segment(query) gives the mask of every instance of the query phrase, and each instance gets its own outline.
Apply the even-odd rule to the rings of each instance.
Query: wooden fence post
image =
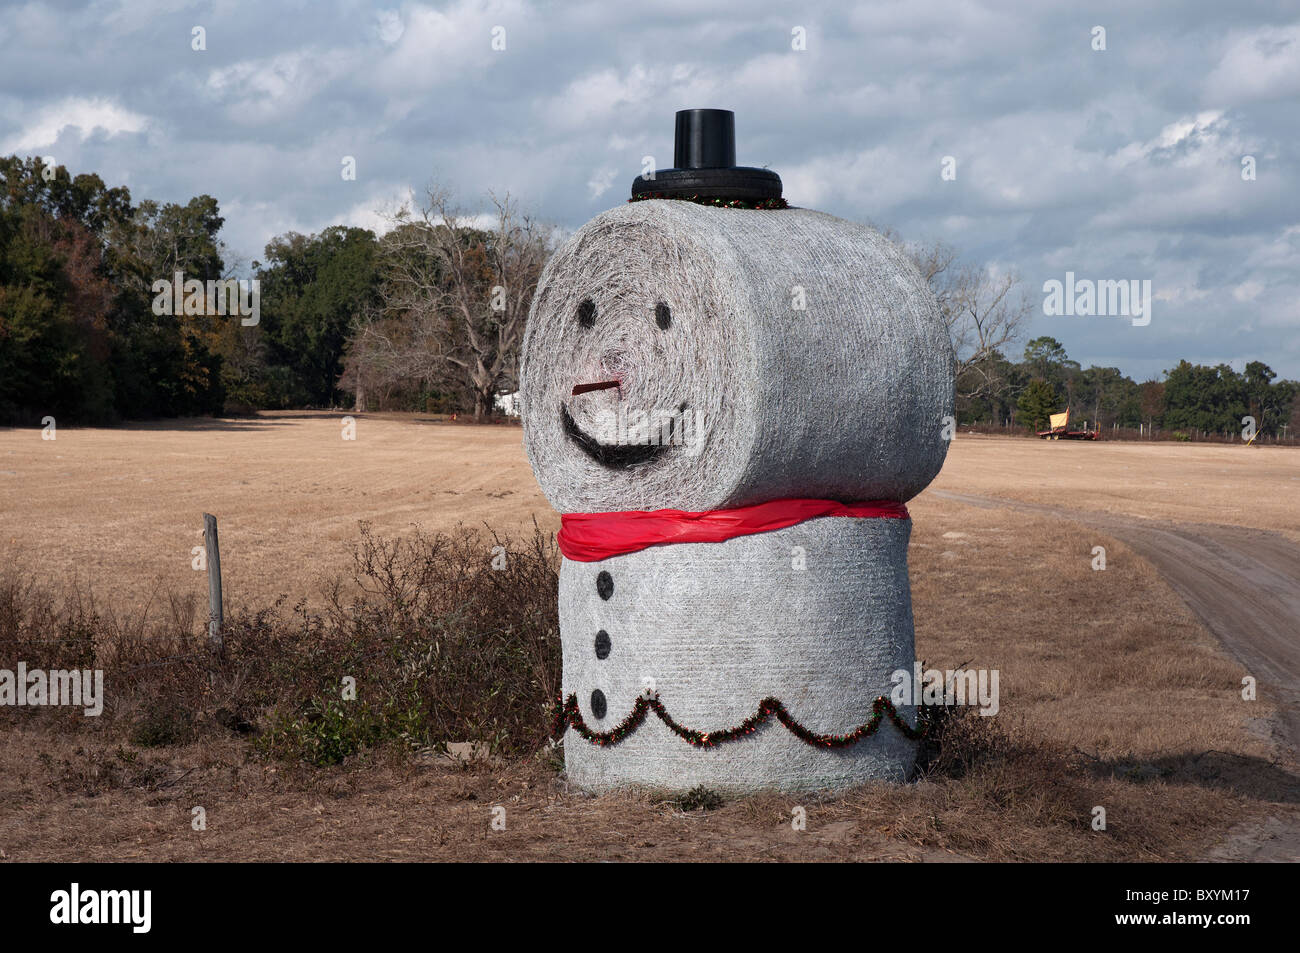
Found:
[[[217,521],[215,516],[204,513],[205,528],[204,532],[209,589],[210,615],[208,629],[208,648],[213,655],[219,657],[223,648],[222,626],[223,622],[223,609],[221,576]]]

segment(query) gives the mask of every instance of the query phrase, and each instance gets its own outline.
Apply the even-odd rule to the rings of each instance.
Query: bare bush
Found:
[[[956,358],[954,369],[958,399],[968,400],[999,394],[1007,385],[999,370],[1006,351],[1019,337],[1033,307],[1019,275],[1013,272],[998,272],[987,266],[978,267],[961,263],[955,250],[944,242],[905,243],[891,229],[884,233],[901,244],[935,294],[952,339]]]
[[[479,218],[456,209],[447,191],[430,187],[422,204],[402,206],[390,219],[393,228],[381,241],[383,255],[382,306],[359,315],[341,385],[357,393],[357,409],[364,409],[366,393],[417,381],[434,388],[464,395],[477,419],[491,412],[497,392],[517,390],[518,354],[525,321],[542,268],[552,248],[551,231],[520,212],[510,196],[491,196],[493,211],[485,228]]]
[[[191,603],[173,604],[169,618],[120,618],[98,612],[89,598],[77,594],[61,599],[29,578],[0,577],[0,669],[23,661],[32,669],[102,668],[106,676],[103,716],[87,720],[72,708],[2,708],[0,725],[39,718],[75,730],[102,731],[144,747],[176,746],[222,730],[252,735],[263,754],[321,765],[335,763],[365,748],[391,742],[414,748],[469,741],[513,758],[545,744],[560,683],[556,569],[559,561],[552,537],[539,531],[519,545],[496,534],[462,527],[455,532],[386,541],[364,528],[354,550],[352,580],[335,584],[327,610],[315,615],[301,603],[286,613],[280,604],[226,618],[222,658],[209,657]],[[343,692],[348,678],[356,684],[355,699]]]

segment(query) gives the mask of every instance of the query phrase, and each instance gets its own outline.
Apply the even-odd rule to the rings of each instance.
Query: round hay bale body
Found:
[[[551,259],[539,283],[523,342],[520,391],[526,449],[542,490],[559,512],[724,508],[795,496],[850,501],[877,499],[909,500],[934,478],[946,454],[943,416],[953,413],[952,348],[932,293],[904,253],[872,228],[808,210],[751,211],[713,208],[684,201],[648,200],[604,212],[579,230]],[[574,435],[596,446],[645,447],[645,454],[624,453],[635,464],[615,467],[584,449]],[[574,394],[577,384],[618,384]]]
[[[819,735],[847,735],[870,718],[875,697],[891,694],[891,672],[911,669],[915,657],[906,554],[910,520],[828,517],[723,542],[659,546],[595,562],[563,561],[560,577],[560,619],[563,647],[563,694],[576,696],[583,723],[595,731],[609,732],[628,716],[650,678],[666,713],[685,728],[714,733],[737,725],[756,713],[762,700],[774,696],[797,722]],[[749,735],[708,748],[692,746],[651,712],[631,734],[612,746],[595,746],[571,730],[565,735],[565,765],[570,780],[593,791],[632,785],[683,791],[701,784],[721,792],[833,789],[874,780],[905,781],[915,759],[915,745],[885,718],[873,734],[846,748],[828,749],[807,744],[774,717]],[[914,708],[899,705],[899,713],[909,726],[917,723]],[[600,594],[599,574],[608,573],[608,599]],[[605,711],[593,710],[592,697],[599,690]]]
[[[934,479],[946,455],[945,420],[953,408],[952,347],[932,293],[903,252],[871,228],[804,209],[745,211],[649,199],[606,212],[585,225],[552,257],[537,288],[523,342],[520,388],[525,448],[546,498],[562,513],[727,509],[785,498],[907,501]],[[903,519],[827,517],[720,542],[668,544],[592,562],[564,561],[559,578],[564,692],[588,730],[608,733],[625,721],[650,678],[664,713],[680,726],[703,732],[723,732],[756,714],[763,699],[776,698],[795,721],[817,735],[849,733],[869,719],[875,697],[889,694],[891,672],[911,669],[915,657],[906,556],[910,522]],[[595,745],[572,727],[565,733],[565,765],[572,781],[594,789],[636,785],[682,791],[700,784],[727,791],[824,789],[909,775],[916,748],[888,719],[871,735],[837,750],[809,744],[773,717],[746,736],[712,747],[695,747],[653,712],[613,744]],[[915,725],[913,708],[899,713]]]

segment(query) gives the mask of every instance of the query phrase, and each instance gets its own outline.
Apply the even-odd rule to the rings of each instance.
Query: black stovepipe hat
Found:
[[[689,109],[676,112],[674,168],[655,170],[652,177],[638,176],[632,184],[632,197],[692,198],[754,201],[780,199],[783,185],[778,174],[768,169],[735,166],[734,112],[721,109]]]

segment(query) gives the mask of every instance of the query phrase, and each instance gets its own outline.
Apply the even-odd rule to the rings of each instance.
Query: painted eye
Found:
[[[668,305],[663,302],[659,302],[655,308],[656,323],[661,330],[666,330],[670,327],[672,320],[670,309]]]
[[[596,313],[596,307],[593,301],[589,298],[583,300],[579,305],[577,311],[578,321],[581,326],[588,329],[594,325]]]

